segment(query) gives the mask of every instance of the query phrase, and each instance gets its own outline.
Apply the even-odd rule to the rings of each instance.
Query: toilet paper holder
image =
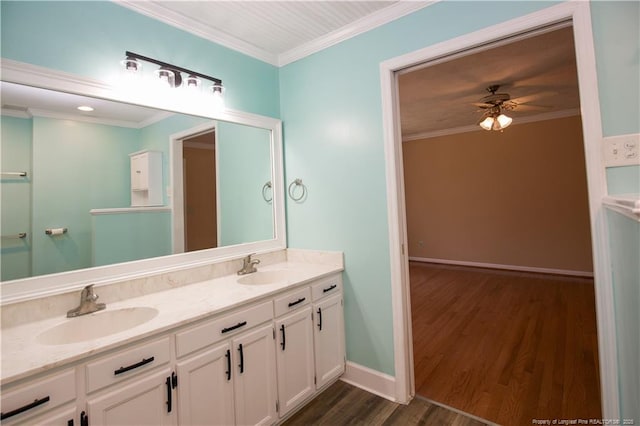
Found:
[[[64,234],[68,232],[68,228],[64,227],[66,228],[49,228],[45,229],[45,234],[48,235],[60,235]]]

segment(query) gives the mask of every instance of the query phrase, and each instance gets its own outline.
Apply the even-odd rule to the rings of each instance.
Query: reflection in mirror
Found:
[[[273,179],[271,143],[272,130],[67,94],[10,83],[1,82],[2,114],[0,123],[2,131],[1,230],[2,238],[1,267],[3,281],[81,269],[184,252],[273,239],[275,235],[273,205],[263,197],[263,185]],[[94,111],[80,112],[78,106],[92,106]],[[46,229],[54,229],[53,235],[45,234]],[[25,172],[25,176],[10,173]]]

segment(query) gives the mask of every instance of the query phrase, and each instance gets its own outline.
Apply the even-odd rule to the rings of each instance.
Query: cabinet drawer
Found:
[[[218,318],[176,334],[176,355],[180,357],[212,344],[237,333],[251,328],[273,318],[273,310],[271,301],[267,301],[249,308],[239,310],[229,314],[224,315]]]
[[[75,374],[75,370],[68,370],[62,373],[36,380],[16,389],[2,390],[1,406],[2,414],[2,423],[4,424],[12,421],[27,418],[32,415],[40,413],[59,406],[76,398]]]
[[[311,295],[309,287],[303,287],[276,298],[274,300],[274,306],[275,316],[277,317],[292,311],[298,308],[305,306],[310,303],[310,297]]]
[[[86,380],[87,392],[92,392],[112,384],[116,383],[140,373],[161,365],[168,363],[170,359],[170,349],[169,336],[162,339],[147,343],[123,350],[87,364],[86,367]]]
[[[323,278],[314,283],[311,287],[312,291],[312,297],[314,301],[316,301],[324,297],[335,294],[341,292],[342,288],[342,279],[341,274],[337,274],[332,276]]]

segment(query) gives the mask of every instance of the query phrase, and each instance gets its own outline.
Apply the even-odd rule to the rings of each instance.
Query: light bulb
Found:
[[[491,116],[487,116],[484,120],[479,123],[480,127],[481,127],[485,130],[489,130],[488,131],[492,130],[492,129],[494,122],[494,118]]]
[[[509,117],[504,114],[500,114],[496,119],[499,125],[499,129],[503,129],[507,127],[512,123],[513,119]]]

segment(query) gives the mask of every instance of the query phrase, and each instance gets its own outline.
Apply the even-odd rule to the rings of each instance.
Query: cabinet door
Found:
[[[276,320],[276,332],[277,338],[276,357],[278,376],[278,397],[280,408],[279,413],[281,418],[315,392],[314,378],[313,333],[313,327],[311,317],[311,306]]]
[[[180,425],[234,425],[234,410],[232,376],[233,369],[231,359],[231,345],[226,342],[197,355],[193,356],[177,363],[177,371],[179,380],[178,393],[178,416]]]
[[[316,388],[319,389],[330,381],[343,373],[345,364],[344,332],[342,298],[340,294],[321,301],[314,305],[314,332],[315,354]]]
[[[87,401],[89,424],[93,426],[100,426],[151,425],[155,426],[176,424],[176,408],[171,382],[171,373],[169,369],[163,369],[162,371],[137,378],[112,387],[98,396],[91,398]]]
[[[147,190],[149,181],[148,154],[141,154],[139,155],[132,156],[130,161],[131,167],[131,190]]]
[[[232,340],[233,351],[232,358],[234,366],[234,386],[236,425],[265,425],[274,423],[277,419],[276,402],[276,395],[277,391],[276,382],[273,326],[270,324],[238,336]]]

